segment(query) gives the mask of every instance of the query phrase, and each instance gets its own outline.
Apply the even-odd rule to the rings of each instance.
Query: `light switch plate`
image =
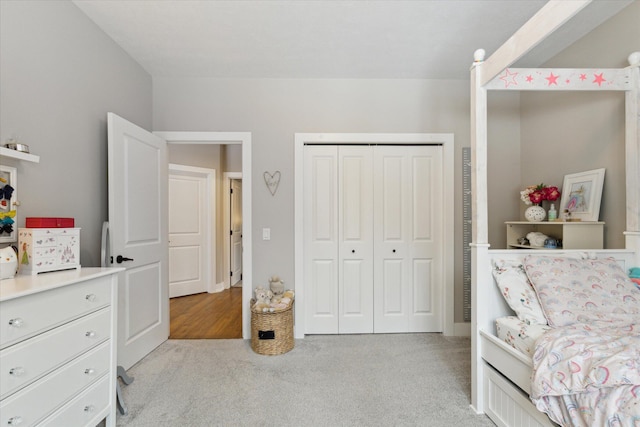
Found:
[[[270,228],[263,228],[263,240],[270,240]]]

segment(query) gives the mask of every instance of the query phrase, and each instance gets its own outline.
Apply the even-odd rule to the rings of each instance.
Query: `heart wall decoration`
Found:
[[[272,174],[266,171],[265,171],[263,175],[266,185],[273,197],[277,191],[280,182],[281,176],[280,171],[276,171]]]

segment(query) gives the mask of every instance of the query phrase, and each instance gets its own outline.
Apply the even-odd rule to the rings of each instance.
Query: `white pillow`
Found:
[[[508,304],[516,314],[520,320],[528,324],[533,324],[546,325],[547,321],[535,292],[520,261],[506,260],[494,260],[493,276],[503,296]]]

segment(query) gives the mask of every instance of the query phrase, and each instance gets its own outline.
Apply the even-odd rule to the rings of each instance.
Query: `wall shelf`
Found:
[[[538,231],[552,238],[562,240],[564,249],[603,249],[603,240],[604,222],[588,222],[584,221],[576,222],[563,222],[559,221],[547,222],[509,221],[505,223],[507,227],[507,248],[546,249],[542,247],[534,247],[518,244],[517,239],[520,237],[525,237],[529,232]]]
[[[22,152],[4,147],[0,147],[0,155],[3,157],[7,157],[27,161],[35,163],[39,163],[40,159],[39,156],[33,154],[27,153]]]

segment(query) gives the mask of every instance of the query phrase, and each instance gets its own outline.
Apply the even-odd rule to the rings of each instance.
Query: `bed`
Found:
[[[494,278],[493,271],[497,262],[525,263],[528,256],[547,257],[574,257],[578,259],[605,260],[611,259],[623,271],[640,264],[640,109],[640,52],[629,55],[629,68],[600,70],[590,69],[516,69],[508,67],[581,10],[585,2],[551,1],[487,60],[482,50],[476,52],[471,70],[471,93],[472,207],[473,211],[471,252],[472,266],[472,407],[477,413],[486,413],[497,426],[552,426],[557,424],[545,413],[540,411],[531,400],[532,384],[533,354],[515,348],[514,332],[498,337],[495,319],[516,316],[515,312],[507,303]],[[515,75],[525,76],[533,73],[560,74],[569,73],[606,73],[611,84],[605,86],[584,84],[580,79],[561,88],[550,85],[529,85],[525,90],[616,90],[625,92],[626,205],[625,249],[583,250],[491,250],[488,243],[487,176],[487,90],[523,90],[521,85],[516,84]],[[518,343],[531,352],[531,344]],[[636,389],[637,396],[634,404],[640,400],[640,389]]]

